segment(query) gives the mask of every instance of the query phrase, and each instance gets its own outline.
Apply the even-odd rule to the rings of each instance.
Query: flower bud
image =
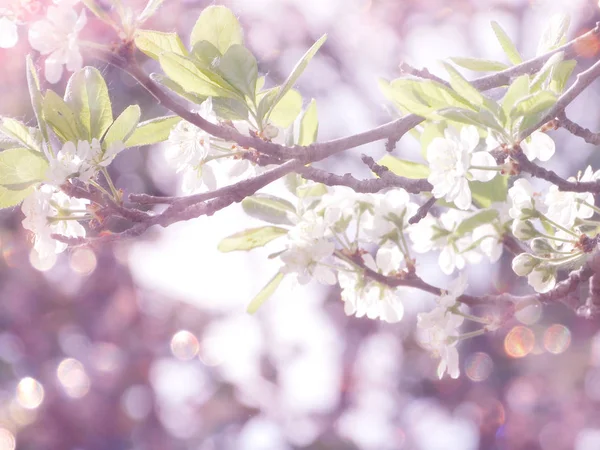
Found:
[[[527,220],[515,219],[512,224],[512,231],[513,235],[519,239],[526,240],[532,239],[540,233],[536,230],[531,222]]]
[[[515,273],[520,276],[525,276],[531,273],[534,268],[539,265],[541,261],[530,254],[526,253],[523,253],[516,256],[512,261],[512,268]]]
[[[264,137],[270,140],[274,139],[278,136],[279,132],[278,128],[271,124],[269,124],[264,128],[263,133]]]
[[[545,255],[554,253],[556,251],[545,238],[536,238],[531,241],[530,246],[533,252],[538,255]]]

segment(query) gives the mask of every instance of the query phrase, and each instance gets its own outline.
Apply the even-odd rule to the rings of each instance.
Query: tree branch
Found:
[[[583,127],[567,118],[564,112],[557,116],[557,126],[564,128],[572,134],[579,137],[583,138],[586,143],[592,144],[597,146],[600,145],[600,133],[595,133],[588,129]]]

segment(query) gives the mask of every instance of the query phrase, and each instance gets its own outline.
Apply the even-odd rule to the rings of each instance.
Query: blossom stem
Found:
[[[455,312],[453,311],[454,314],[459,315],[463,317],[468,320],[470,320],[474,322],[486,325],[490,325],[490,321],[479,317],[457,311]]]
[[[594,205],[589,203],[584,200],[580,199],[576,199],[576,202],[580,204],[584,205],[592,209],[597,213],[600,214],[600,208],[599,208]]]
[[[119,193],[115,187],[107,169],[103,166],[101,170],[110,188],[112,193],[112,196],[116,202],[120,201],[120,197]]]
[[[473,169],[477,170],[481,170],[494,171],[498,172],[502,170],[503,170],[501,166],[483,166],[471,165],[469,168],[469,170]]]
[[[486,333],[488,331],[484,328],[477,330],[457,336],[457,340],[464,340],[482,335]]]
[[[539,233],[535,236],[538,237],[543,237],[552,240],[569,243],[575,243],[578,241],[573,239],[568,239],[560,238],[542,233]],[[561,252],[556,252],[559,253]]]
[[[112,195],[98,183],[97,182],[93,180],[89,180],[89,183],[94,186],[94,187],[100,191],[105,195],[109,197],[112,197]]]
[[[94,217],[90,215],[85,215],[87,216],[48,216],[47,218],[49,222],[57,222],[62,221],[77,220],[75,221],[84,220],[90,220],[94,218]]]
[[[577,234],[570,230],[558,224],[550,219],[545,215],[541,213],[538,211],[539,218],[542,220],[546,221],[551,225],[569,234],[570,234],[578,239],[579,237]]]

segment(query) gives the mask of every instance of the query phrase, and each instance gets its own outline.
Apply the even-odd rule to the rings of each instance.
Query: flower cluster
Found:
[[[34,234],[34,248],[40,260],[50,261],[54,259],[57,253],[61,253],[67,248],[67,244],[58,241],[53,238],[51,234],[57,234],[68,237],[85,237],[87,231],[77,220],[86,219],[88,200],[72,198],[50,185],[41,185],[35,189],[33,194],[29,196],[23,201],[21,209],[25,217],[22,222],[23,227]]]
[[[219,178],[224,178],[228,183],[257,174],[260,168],[243,157],[246,152],[235,144],[215,138],[200,128],[186,121],[180,121],[171,131],[166,146],[165,156],[170,167],[182,175],[181,192],[188,195],[205,190],[211,191],[217,189]],[[218,118],[213,110],[211,97],[201,104],[197,113],[206,120],[212,123],[218,123]],[[234,124],[238,131],[247,133],[249,129],[245,121]]]

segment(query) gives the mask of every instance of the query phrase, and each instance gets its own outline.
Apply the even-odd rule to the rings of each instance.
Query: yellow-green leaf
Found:
[[[242,29],[235,15],[225,6],[216,6],[205,7],[192,30],[190,39],[191,47],[194,47],[197,42],[203,41],[207,41],[211,43],[224,55],[231,45],[238,44],[243,45],[243,34]]]
[[[428,178],[430,171],[428,166],[420,163],[400,159],[386,154],[382,159],[378,161],[378,164],[386,167],[395,174],[406,178],[417,179]]]
[[[144,30],[138,29],[135,34],[135,44],[138,49],[151,58],[158,60],[161,53],[168,52],[186,56],[187,52],[181,40],[177,34],[150,30]]]
[[[248,306],[247,313],[254,314],[267,299],[272,296],[283,279],[285,275],[283,272],[278,272],[263,288],[253,299]]]
[[[287,234],[289,230],[283,228],[272,226],[262,226],[264,227],[253,228],[242,231],[222,239],[218,246],[218,250],[222,252],[243,251],[247,251],[258,247],[262,247],[273,240],[283,236]]]
[[[318,128],[318,116],[316,100],[312,99],[305,111],[300,122],[300,126],[298,144],[303,146],[307,146],[315,142],[317,138]]]

